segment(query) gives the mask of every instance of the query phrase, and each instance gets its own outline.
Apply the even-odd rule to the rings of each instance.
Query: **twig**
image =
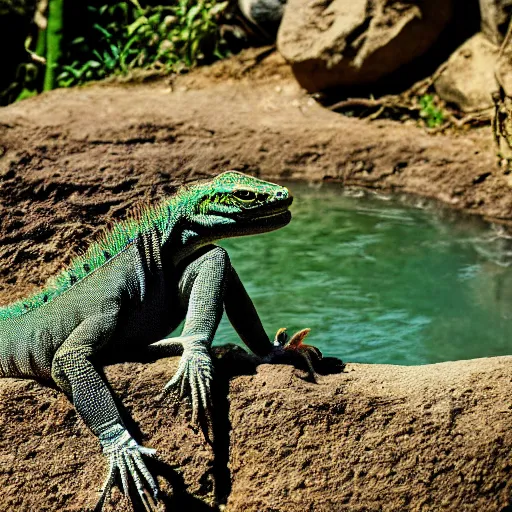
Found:
[[[351,99],[344,100],[334,104],[335,105],[328,106],[329,110],[335,111],[340,109],[344,109],[352,107],[365,107],[370,108],[379,107],[383,105],[382,100],[377,100],[361,98],[349,98]]]

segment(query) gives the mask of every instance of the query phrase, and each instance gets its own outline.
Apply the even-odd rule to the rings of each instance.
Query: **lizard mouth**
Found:
[[[221,239],[255,234],[269,232],[286,226],[290,221],[292,217],[289,207],[293,200],[292,196],[283,199],[279,199],[269,204],[255,206],[251,208],[247,208],[242,212],[235,214],[214,215],[228,218],[236,222],[222,223],[216,225],[213,233],[211,227],[198,225],[195,230],[202,235],[203,240],[213,241]]]
[[[291,196],[276,203],[257,207],[248,210],[240,217],[240,221],[249,225],[261,225],[261,227],[276,228],[282,227],[289,223],[291,219],[291,214],[289,207],[293,201],[293,197]]]
[[[257,217],[254,221],[257,224],[265,225],[270,226],[274,228],[282,227],[286,225],[291,221],[292,215],[289,210],[284,210],[284,211],[271,214],[264,216]]]
[[[293,201],[293,197],[290,196],[285,199],[280,200],[276,203],[272,203],[248,209],[246,211],[242,216],[242,218],[253,219],[260,219],[271,218],[276,217],[288,212],[289,214],[289,208]]]

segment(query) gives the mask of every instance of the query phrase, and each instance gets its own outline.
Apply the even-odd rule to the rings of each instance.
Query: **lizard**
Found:
[[[53,381],[68,397],[82,419],[97,438],[108,462],[108,471],[96,509],[101,510],[119,476],[122,492],[130,499],[129,486],[135,484],[140,499],[146,504],[146,488],[158,500],[158,483],[148,469],[144,457],[155,457],[156,451],[138,444],[125,427],[111,392],[99,370],[110,354],[132,350],[145,351],[156,357],[181,355],[177,371],[164,387],[162,397],[173,394],[191,399],[193,423],[198,424],[201,419],[211,424],[212,405],[210,392],[213,375],[213,366],[210,349],[216,330],[224,311],[240,338],[255,355],[270,361],[273,355],[289,350],[303,356],[312,370],[312,357],[322,358],[317,348],[301,343],[310,329],[303,329],[289,339],[285,329],[279,329],[273,341],[266,334],[255,308],[225,250],[213,242],[226,238],[267,232],[286,226],[291,220],[290,207],[293,197],[287,188],[235,171],[227,171],[208,181],[186,185],[154,206],[143,207],[123,221],[118,222],[91,243],[83,254],[75,256],[69,265],[32,296],[0,308],[0,377],[34,378]],[[183,320],[184,324],[180,337],[166,338]]]

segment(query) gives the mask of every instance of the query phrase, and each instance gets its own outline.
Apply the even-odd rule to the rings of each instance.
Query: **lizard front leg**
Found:
[[[209,351],[217,328],[223,313],[223,299],[226,283],[231,267],[228,255],[224,249],[213,246],[213,248],[204,253],[187,265],[183,271],[179,283],[180,298],[187,310],[184,327],[181,336],[157,342],[149,346],[150,352],[173,352],[183,346],[183,353],[176,374],[164,387],[163,396],[176,391],[181,398],[189,393],[192,403],[192,423],[198,424],[202,419],[206,420],[207,428],[210,429],[212,420],[211,413],[211,383],[213,375],[213,365]]]
[[[119,473],[124,493],[129,498],[129,478],[135,483],[141,499],[145,504],[147,500],[144,490],[143,479],[151,490],[155,498],[158,492],[157,484],[144,463],[142,455],[153,456],[155,451],[138,445],[124,426],[110,391],[91,361],[94,356],[110,338],[116,324],[118,310],[113,305],[108,312],[89,317],[78,325],[58,349],[52,361],[52,378],[67,395],[86,424],[99,439],[104,453],[109,459],[109,472],[100,498],[95,510],[101,510],[113,484],[117,473]]]

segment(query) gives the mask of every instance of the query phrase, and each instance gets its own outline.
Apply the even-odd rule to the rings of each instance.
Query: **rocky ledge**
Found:
[[[230,511],[450,510],[501,511],[512,505],[512,400],[511,357],[500,357],[413,367],[348,364],[343,372],[319,376],[316,383],[307,381],[302,371],[288,365],[255,365],[238,349],[231,349],[217,359],[216,398],[216,436],[213,449],[188,424],[188,408],[157,401],[159,390],[177,367],[177,358],[147,363],[125,363],[108,367],[105,374],[136,424],[129,427],[144,444],[158,449],[159,460],[151,466],[163,489],[163,499],[157,510],[218,510],[217,502]],[[107,469],[98,444],[60,392],[31,381],[8,379],[0,381],[0,482],[3,492],[0,509],[21,511],[46,510],[92,510]],[[117,488],[109,506],[113,510],[131,510]]]

